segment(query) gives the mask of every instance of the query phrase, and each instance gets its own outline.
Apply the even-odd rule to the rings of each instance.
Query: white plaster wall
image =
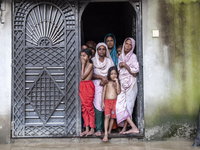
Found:
[[[6,0],[6,11],[3,12],[4,20],[5,18],[5,22],[4,24],[0,23],[0,57],[1,55],[0,64],[0,90],[0,143],[9,143],[10,141],[11,118],[11,69],[12,71],[11,64],[12,53],[11,38],[12,38],[11,33],[12,29],[11,31],[11,0]]]
[[[160,26],[158,18],[159,10],[158,1],[160,0],[143,0],[142,3],[143,11],[142,9],[143,23],[143,54],[144,74],[143,79],[144,77],[144,108],[145,124],[146,131],[145,136],[147,139],[149,135],[154,135],[154,131],[157,132],[157,129],[153,130],[153,132],[148,130],[148,124],[154,124],[150,122],[154,120],[152,119],[156,112],[156,108],[157,110],[159,106],[159,104],[166,105],[167,105],[167,98],[169,95],[169,83],[171,79],[171,77],[170,73],[168,69],[169,62],[168,53],[168,48],[167,46],[162,44],[162,31],[160,30]],[[154,29],[158,29],[160,34],[161,35],[157,38],[153,38],[152,30]]]
[[[191,62],[195,57],[192,56],[192,52],[198,55],[198,50],[192,50],[192,48],[185,48],[185,45],[193,46],[187,38],[192,39],[190,28],[192,28],[190,24],[196,24],[187,19],[189,12],[181,14],[180,10],[186,10],[184,9],[196,4],[188,1],[188,3],[165,0],[142,0],[143,44],[143,67],[144,77],[143,75],[144,83],[144,107],[145,129],[145,139],[154,139],[158,140],[164,138],[176,136],[192,139],[195,135],[196,123],[197,119],[195,118],[198,114],[198,103],[199,97],[194,97],[194,90],[199,91],[197,88],[194,88],[197,81],[199,84],[199,75],[189,77],[194,70],[191,69]],[[152,33],[152,29],[158,29],[160,34],[159,38],[153,38]],[[188,30],[182,35],[179,34],[183,32],[179,25],[184,22],[184,28]],[[191,108],[186,107],[189,105],[194,106]],[[194,64],[199,60],[194,60]],[[194,78],[198,78],[195,80],[189,80]],[[197,64],[195,70],[199,67]],[[178,46],[182,44],[182,47]],[[191,55],[189,53],[191,49]],[[177,34],[173,34],[177,32]]]

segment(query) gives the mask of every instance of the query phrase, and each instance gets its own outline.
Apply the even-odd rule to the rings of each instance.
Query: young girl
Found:
[[[108,71],[108,77],[107,75],[109,82],[103,87],[102,100],[102,109],[104,109],[105,113],[105,117],[104,126],[105,134],[103,140],[104,142],[108,141],[108,134],[110,134],[113,126],[114,120],[116,117],[116,112],[115,108],[117,99],[117,95],[120,94],[121,90],[118,78],[118,74],[117,67],[115,66],[111,67],[110,67]],[[109,132],[108,129],[108,124],[109,126]],[[110,123],[109,121],[110,119]]]
[[[92,54],[91,50],[87,49],[85,49],[81,51],[80,60],[81,58],[81,80],[79,90],[79,95],[81,99],[82,114],[84,121],[84,126],[86,126],[86,130],[80,134],[81,137],[85,135],[88,136],[88,135],[92,135],[94,134],[95,122],[95,115],[93,105],[93,101],[95,92],[95,88],[93,83],[91,79],[92,79],[93,73],[93,65],[91,59]],[[89,132],[89,128],[90,126],[91,130]]]

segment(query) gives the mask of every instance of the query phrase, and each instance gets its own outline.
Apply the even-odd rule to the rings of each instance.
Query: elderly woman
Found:
[[[120,133],[126,134],[133,133],[139,133],[138,129],[135,125],[132,120],[132,115],[136,97],[137,95],[137,81],[136,76],[139,71],[139,66],[136,55],[133,52],[133,51],[135,47],[135,40],[131,38],[126,38],[123,45],[122,52],[122,53],[119,57],[118,62],[119,78],[121,85],[121,92],[118,96],[117,99],[116,108],[116,112],[117,124],[122,127],[123,127],[122,131]],[[130,130],[126,132],[127,124],[129,123],[131,127],[131,129]]]
[[[95,135],[97,136],[101,136],[101,133],[103,129],[103,124],[104,116],[103,111],[101,106],[102,102],[102,98],[103,86],[108,83],[107,75],[108,71],[109,68],[114,65],[111,57],[110,56],[107,46],[105,43],[98,43],[96,47],[96,50],[95,57],[92,58],[94,68],[93,81],[93,82],[95,86],[95,95],[93,103],[94,103],[95,117],[96,132]]]

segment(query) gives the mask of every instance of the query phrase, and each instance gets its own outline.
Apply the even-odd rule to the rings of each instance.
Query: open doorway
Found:
[[[95,42],[96,43],[103,42],[106,34],[111,33],[115,35],[116,39],[116,45],[122,45],[126,37],[133,37],[136,41],[137,44],[137,38],[136,34],[137,30],[136,24],[137,20],[136,16],[137,16],[136,12],[132,5],[128,2],[90,2],[86,7],[83,12],[81,20],[81,45],[86,43],[86,42],[91,40]],[[140,131],[140,136],[142,136],[143,132],[143,114],[140,113],[143,111],[143,98],[144,97],[140,96],[141,98],[140,100],[136,99],[136,101],[132,117],[134,122]],[[122,137],[125,135],[119,135],[114,133],[119,133],[116,131],[110,136],[113,137]],[[138,49],[135,47],[134,53],[138,54]],[[143,96],[143,91],[139,94]],[[137,86],[140,88],[143,85],[141,83],[141,86]],[[138,46],[138,44],[135,45]]]
[[[84,11],[82,17],[82,38],[81,43],[83,44],[90,40],[92,40],[97,43],[99,42],[103,42],[105,36],[109,33],[111,33],[115,35],[117,44],[115,45],[119,45],[123,44],[125,38],[128,37],[132,37],[135,39],[136,24],[135,21],[136,14],[133,7],[132,7],[130,3],[126,2],[98,2],[94,3],[89,3],[85,10]]]

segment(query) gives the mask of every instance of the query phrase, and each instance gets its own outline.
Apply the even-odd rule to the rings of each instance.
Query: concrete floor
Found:
[[[64,138],[60,139],[26,139],[14,140],[12,144],[4,144],[0,145],[0,150],[200,150],[200,147],[192,147],[193,141],[180,140],[174,139],[176,140],[166,141],[162,141],[154,142],[156,141],[149,142],[139,141],[136,139],[112,139],[108,142],[107,143],[103,143],[100,139],[67,139]]]

